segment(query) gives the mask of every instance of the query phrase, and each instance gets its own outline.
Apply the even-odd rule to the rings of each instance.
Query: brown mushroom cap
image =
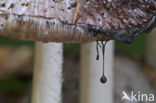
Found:
[[[54,0],[52,1],[46,0],[2,0],[0,2],[0,35],[8,36],[25,40],[37,40],[45,42],[53,41],[60,42],[74,42],[78,43],[85,42],[89,42],[98,40],[102,40],[113,39],[125,42],[132,42],[135,36],[143,32],[149,31],[152,28],[156,26],[156,0],[80,0],[80,7],[77,18],[77,24],[72,24],[73,17],[76,9],[77,0]]]

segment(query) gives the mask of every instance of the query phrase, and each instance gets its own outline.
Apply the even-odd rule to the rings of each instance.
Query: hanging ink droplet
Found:
[[[102,82],[103,84],[107,82],[107,78],[103,75],[100,80],[101,84]]]
[[[104,72],[104,65],[105,61],[104,63],[105,57],[105,49],[107,42],[106,40],[104,44],[101,40],[102,48],[103,60],[103,74],[101,80],[102,83],[106,83],[107,80]]]
[[[99,55],[97,54],[96,60],[99,60]]]
[[[97,52],[96,60],[99,60],[99,49],[98,48],[99,44],[97,40],[96,44],[96,48]]]
[[[102,60],[103,58],[103,73],[101,79],[100,78],[101,83],[106,83],[107,81],[107,79],[105,75],[104,68],[105,70],[104,66],[105,60],[104,62],[105,58],[105,49],[107,42],[108,41],[103,42],[102,40],[100,45],[99,41],[97,41],[96,44],[96,49],[97,53],[96,60],[99,60],[99,46],[101,48],[103,57]]]

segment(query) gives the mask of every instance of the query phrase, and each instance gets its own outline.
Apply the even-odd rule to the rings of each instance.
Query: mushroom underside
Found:
[[[40,17],[30,16],[7,14],[1,13],[0,16],[0,35],[4,36],[8,36],[12,38],[15,38],[23,40],[33,40],[45,42],[60,42],[79,43],[85,43],[95,41],[103,41],[113,39],[119,41],[128,43],[132,43],[135,37],[136,36],[141,33],[144,32],[149,32],[150,29],[155,26],[156,22],[156,16],[152,16],[154,17],[143,27],[137,28],[129,28],[128,30],[124,29],[114,30],[105,30],[100,27],[95,25],[85,24],[70,24],[62,22],[59,20],[54,18],[50,18]]]
[[[78,13],[76,19],[76,23],[73,24],[72,22],[75,12],[77,0],[62,0],[58,1],[38,0],[20,0],[22,1],[16,0],[0,0],[0,35],[4,36],[8,36],[13,38],[17,38],[23,40],[35,40],[45,42],[62,42],[79,43],[83,43],[95,41],[106,41],[112,39],[117,40],[122,42],[131,43],[137,35],[143,32],[148,32],[156,26],[156,0],[136,0],[132,1],[128,0],[110,0],[112,1],[104,0],[80,0],[80,8],[77,13]]]

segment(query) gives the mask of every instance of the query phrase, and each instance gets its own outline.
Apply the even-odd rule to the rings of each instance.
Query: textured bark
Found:
[[[77,0],[19,0],[0,0],[0,35],[13,37],[14,38],[18,38],[24,40],[36,40],[46,42],[52,41],[59,42],[74,42],[78,43],[89,42],[99,40],[104,40],[113,39],[125,42],[132,42],[135,36],[143,32],[147,32],[153,27],[155,26],[156,16],[155,18],[156,12],[156,0],[80,0],[80,7],[78,11],[77,21],[76,24],[72,24],[73,19],[77,5]]]

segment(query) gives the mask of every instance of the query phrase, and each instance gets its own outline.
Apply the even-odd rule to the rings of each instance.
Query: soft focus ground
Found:
[[[0,94],[0,103],[30,103],[31,91],[32,79],[34,51],[34,43],[32,42],[23,42],[16,40],[13,41],[7,38],[0,38]],[[114,66],[115,80],[114,89],[115,103],[121,103],[122,90],[129,92],[133,90],[135,91],[139,91],[145,93],[155,93],[156,85],[156,73],[155,68],[151,68],[150,66],[146,64],[144,57],[145,57],[145,46],[146,36],[141,36],[140,38],[139,36],[135,43],[131,45],[127,45],[122,43],[116,43],[116,49],[114,62]],[[79,55],[80,45],[76,45],[66,44],[64,46],[64,67],[63,71],[64,73],[63,77],[64,79],[63,86],[62,91],[63,89],[63,103],[78,103],[79,87]],[[123,103],[127,103],[129,102],[124,101],[123,102]],[[139,102],[142,103],[144,102]]]

